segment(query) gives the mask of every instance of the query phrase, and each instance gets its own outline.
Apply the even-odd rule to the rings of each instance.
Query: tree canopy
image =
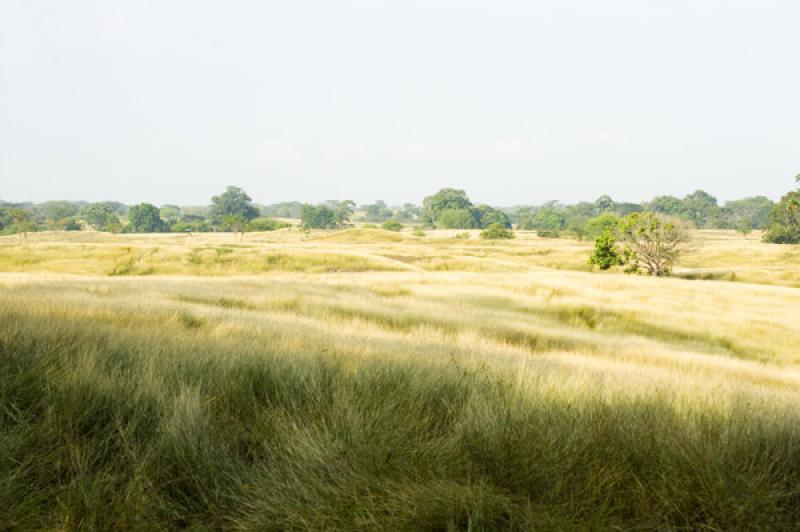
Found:
[[[128,224],[124,230],[125,232],[136,233],[144,233],[165,232],[169,230],[168,226],[160,217],[160,211],[156,206],[146,203],[141,203],[130,208],[128,212]]]
[[[246,222],[259,216],[259,211],[256,207],[252,205],[252,200],[245,191],[238,187],[234,186],[228,186],[225,192],[217,196],[212,196],[212,205],[210,215],[213,223],[220,226],[224,224],[226,220],[241,219]]]
[[[800,243],[800,188],[798,190],[790,192],[781,198],[780,202],[774,206],[769,217],[769,226],[764,235],[764,240],[771,243],[790,244],[796,244]],[[800,174],[795,179],[800,184]]]

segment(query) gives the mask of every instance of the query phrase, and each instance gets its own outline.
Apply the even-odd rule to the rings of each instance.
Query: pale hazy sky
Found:
[[[382,198],[391,203],[416,202],[443,186],[464,188],[474,201],[499,205],[591,200],[606,192],[619,200],[643,200],[659,194],[683,195],[702,187],[722,200],[760,194],[776,198],[794,186],[793,176],[800,171],[800,0],[508,0],[288,1],[0,0],[0,198],[8,201],[62,199],[201,204],[230,184],[242,185],[258,203],[349,198],[361,202]]]

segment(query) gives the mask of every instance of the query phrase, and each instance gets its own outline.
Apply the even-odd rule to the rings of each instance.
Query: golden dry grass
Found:
[[[773,246],[725,232],[699,232],[681,267],[734,271],[737,282],[642,277],[586,271],[587,243],[540,239],[522,232],[514,242],[486,242],[435,231],[423,237],[368,230],[303,235],[292,231],[247,235],[242,243],[227,235],[36,234],[22,247],[7,239],[0,246],[0,348],[11,381],[0,388],[11,407],[0,412],[5,434],[0,444],[14,460],[0,463],[11,480],[0,484],[0,499],[11,505],[16,526],[25,515],[40,515],[42,525],[73,528],[127,524],[262,528],[280,523],[289,528],[525,528],[544,521],[552,528],[590,527],[788,528],[800,518],[798,493],[788,486],[800,478],[796,408],[800,398],[800,289],[796,288],[798,248]],[[78,461],[56,477],[34,472],[23,458],[27,448],[49,449]],[[129,414],[122,389],[155,410],[156,435],[178,439],[168,450],[139,433],[146,414]],[[262,375],[266,367],[290,390],[265,406],[260,385],[231,375]],[[58,496],[59,506],[16,495],[21,481]],[[409,455],[405,476],[397,477],[388,458],[372,456],[379,451]],[[446,427],[420,428],[431,400]],[[49,417],[34,404],[43,393],[58,407]],[[154,521],[139,521],[141,504],[151,509]],[[285,471],[267,465],[279,455]],[[78,397],[92,397],[98,404],[89,408]]]

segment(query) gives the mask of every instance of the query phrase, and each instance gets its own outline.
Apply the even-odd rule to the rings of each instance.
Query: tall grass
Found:
[[[86,277],[69,281],[7,275],[0,290],[0,529],[104,529],[429,530],[633,529],[794,530],[800,525],[800,442],[798,335],[790,317],[772,318],[767,303],[782,298],[783,312],[800,309],[800,296],[785,288],[558,273],[522,275],[378,273],[257,280]],[[736,301],[754,305],[743,325]],[[679,307],[688,319],[667,321]]]
[[[116,276],[167,275],[237,276],[282,272],[320,273],[375,271],[462,271],[492,273],[538,271],[543,268],[579,271],[590,270],[587,260],[592,243],[563,239],[541,239],[528,232],[518,232],[516,240],[484,242],[475,234],[469,239],[454,238],[458,231],[429,231],[425,237],[374,229],[349,229],[330,232],[315,232],[308,239],[301,232],[284,230],[262,233],[248,233],[243,242],[235,242],[232,234],[134,234],[114,235],[92,232],[53,232],[31,233],[27,244],[19,245],[16,236],[0,237],[0,271],[87,274]],[[764,244],[754,237],[745,238],[732,231],[697,231],[694,235],[693,249],[681,257],[676,274],[688,279],[708,279],[800,287],[800,246]]]

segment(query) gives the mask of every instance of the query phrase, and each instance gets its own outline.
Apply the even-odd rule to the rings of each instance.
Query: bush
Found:
[[[622,256],[619,252],[616,245],[616,240],[611,231],[611,229],[607,229],[604,233],[596,238],[594,251],[589,259],[589,264],[597,265],[602,270],[607,270],[614,266],[623,264]]]
[[[399,222],[395,220],[388,220],[381,225],[382,229],[390,231],[400,231],[403,229],[403,225]]]
[[[454,235],[454,238],[457,239],[467,240],[470,239],[470,233],[468,232],[461,232]]]
[[[482,239],[489,239],[493,240],[498,239],[512,239],[515,237],[513,231],[498,223],[493,223],[479,234]]]
[[[560,238],[561,234],[559,230],[545,229],[541,229],[537,231],[537,235],[541,238]]]
[[[288,227],[290,226],[290,224],[266,217],[260,217],[252,220],[247,223],[245,230],[249,232],[259,232],[272,231]]]
[[[363,230],[364,229],[377,229],[378,227],[376,224],[372,223],[366,223],[362,225]]]
[[[412,235],[418,237],[422,237],[426,236],[426,232],[419,228],[416,228],[412,233]]]

